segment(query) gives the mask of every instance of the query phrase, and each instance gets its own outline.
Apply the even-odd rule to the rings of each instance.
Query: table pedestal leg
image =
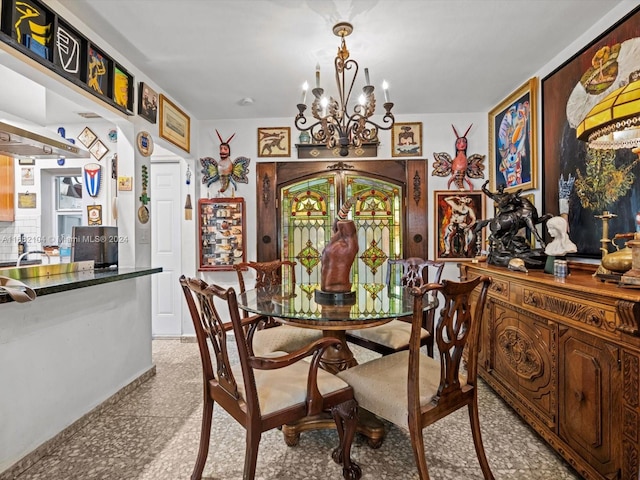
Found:
[[[323,332],[323,337],[336,338],[342,341],[340,345],[330,347],[325,351],[321,360],[321,365],[325,370],[334,374],[358,364],[346,341],[346,334],[344,330],[327,330]],[[323,412],[322,414],[305,418],[292,424],[283,425],[282,430],[284,435],[285,443],[290,446],[294,446],[298,444],[300,433],[311,430],[335,428],[334,420],[329,412]],[[358,422],[356,432],[367,437],[369,445],[373,448],[379,448],[383,441],[385,434],[384,424],[376,417],[366,410],[358,409]]]
[[[332,346],[326,349],[320,362],[322,367],[327,371],[334,374],[357,365],[357,362],[352,352],[348,346],[346,339],[346,332],[342,330],[323,331],[323,336],[340,340],[340,345]]]
[[[298,444],[301,432],[320,429],[335,429],[335,422],[329,412],[323,412],[322,414],[302,419],[295,423],[283,425],[282,430],[285,442],[289,446],[294,446]],[[358,411],[358,422],[356,432],[366,437],[368,445],[372,448],[376,449],[382,445],[385,434],[384,424],[379,419],[369,412],[360,408]]]

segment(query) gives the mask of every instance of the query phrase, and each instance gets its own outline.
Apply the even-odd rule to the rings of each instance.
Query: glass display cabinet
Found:
[[[245,203],[243,198],[222,198],[200,199],[198,203],[199,233],[199,271],[220,270],[233,270],[233,265],[245,261],[245,238],[244,234],[245,218]]]

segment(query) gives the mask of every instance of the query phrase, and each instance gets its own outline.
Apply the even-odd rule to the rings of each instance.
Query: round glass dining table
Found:
[[[320,362],[324,369],[333,373],[355,366],[357,362],[346,340],[346,330],[368,328],[386,323],[395,318],[411,316],[413,312],[413,298],[408,289],[401,286],[389,286],[385,284],[375,284],[360,283],[351,285],[355,296],[353,304],[347,305],[318,303],[314,294],[319,285],[297,284],[293,287],[271,286],[249,290],[237,297],[239,307],[254,314],[269,316],[280,322],[304,328],[318,329],[323,331],[323,336],[340,340],[340,344],[326,349]],[[323,415],[306,418],[294,424],[282,426],[285,442],[290,446],[297,445],[301,431],[319,428],[335,428],[331,415]],[[367,437],[369,445],[373,448],[378,448],[382,443],[385,433],[384,424],[372,414],[359,410],[357,432]],[[438,302],[428,293],[423,308],[435,308]]]
[[[395,318],[411,316],[413,312],[413,298],[408,289],[401,286],[389,286],[385,284],[359,283],[351,286],[355,297],[352,304],[342,305],[338,303],[326,304],[325,294],[318,298],[324,298],[320,303],[316,301],[315,291],[320,285],[298,284],[292,287],[270,286],[246,291],[237,297],[239,307],[251,313],[269,316],[280,322],[304,328],[318,329],[323,331],[323,336],[340,340],[340,344],[328,348],[324,351],[320,365],[326,370],[333,373],[355,366],[357,362],[346,340],[346,330],[368,328],[386,323]],[[334,428],[335,424],[331,416],[327,414],[306,418],[294,424],[281,426],[285,441],[290,447],[298,443],[301,432],[312,429]],[[359,409],[357,432],[367,437],[369,445],[373,448],[378,448],[384,439],[385,433],[384,423],[368,412]],[[424,302],[424,308],[434,308],[438,305],[434,297],[427,293],[428,300]]]
[[[323,336],[340,339],[341,345],[326,350],[321,362],[323,368],[333,373],[352,367],[357,363],[346,341],[346,330],[367,328],[386,323],[395,318],[410,316],[413,310],[413,298],[407,289],[401,286],[390,286],[383,284],[358,283],[352,285],[352,290],[355,294],[355,303],[349,305],[317,303],[314,292],[320,286],[308,284],[297,284],[293,287],[273,286],[249,290],[238,296],[238,303],[240,308],[249,312],[272,317],[279,322],[302,327],[323,330]],[[435,308],[436,302],[429,296],[430,301]]]

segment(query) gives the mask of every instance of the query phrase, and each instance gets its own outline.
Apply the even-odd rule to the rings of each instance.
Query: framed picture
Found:
[[[435,260],[440,261],[470,261],[480,254],[484,245],[484,235],[483,230],[476,235],[473,231],[473,227],[476,221],[484,220],[485,204],[485,194],[481,191],[434,191],[434,217],[436,221],[436,231]]]
[[[88,225],[91,226],[98,225],[102,225],[102,205],[88,205],[87,208]]]
[[[138,110],[138,114],[149,122],[153,124],[157,123],[158,101],[158,94],[147,84],[143,82],[140,82],[139,87]]]
[[[133,187],[133,184],[132,177],[128,176],[118,176],[117,181],[117,185],[118,191],[132,191]]]
[[[91,92],[102,98],[112,100],[113,90],[114,61],[100,49],[95,46],[91,41],[88,45],[88,58],[85,63],[86,65],[86,85]]]
[[[22,168],[21,169],[21,185],[24,186],[33,186],[35,183],[35,177],[34,168],[28,167],[24,167]]]
[[[25,193],[19,192],[18,195],[18,208],[37,208],[37,205],[36,201],[37,197],[36,193],[32,193],[26,192]]]
[[[188,152],[190,151],[190,117],[188,116],[172,102],[162,94],[159,95],[159,111],[160,115],[159,132],[159,136]]]
[[[634,232],[636,228],[635,217],[640,208],[640,160],[630,149],[608,150],[595,150],[588,148],[588,144],[576,137],[577,128],[590,110],[611,92],[629,83],[640,68],[640,8],[636,8],[608,30],[587,45],[541,81],[542,103],[542,163],[544,183],[541,213],[567,214],[571,239],[578,247],[575,256],[600,259],[603,233],[603,211],[616,215],[608,220],[608,228],[611,237],[618,233]]]
[[[101,160],[106,154],[109,150],[103,142],[99,140],[98,140],[93,143],[89,149],[90,152],[97,160]]]
[[[258,128],[258,157],[291,157],[290,148],[290,127],[272,127],[270,128]]]
[[[422,122],[403,122],[396,122],[392,128],[392,157],[409,156],[422,156]]]
[[[489,112],[489,163],[488,161],[491,191],[496,191],[499,187],[508,192],[516,189],[529,190],[537,188],[537,113],[537,89],[538,79],[534,77],[529,80]]]
[[[86,148],[89,148],[97,138],[98,137],[94,133],[89,127],[85,127],[77,138]]]

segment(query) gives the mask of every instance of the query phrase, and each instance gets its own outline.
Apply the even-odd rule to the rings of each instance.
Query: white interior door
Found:
[[[182,222],[181,189],[181,176],[179,158],[175,162],[167,163],[151,163],[150,173],[151,181],[150,189],[152,220],[152,267],[162,267],[162,273],[152,275],[152,334],[154,338],[161,337],[180,337],[182,333],[181,318],[182,305],[180,285],[178,279],[182,270],[181,259],[181,226]]]

